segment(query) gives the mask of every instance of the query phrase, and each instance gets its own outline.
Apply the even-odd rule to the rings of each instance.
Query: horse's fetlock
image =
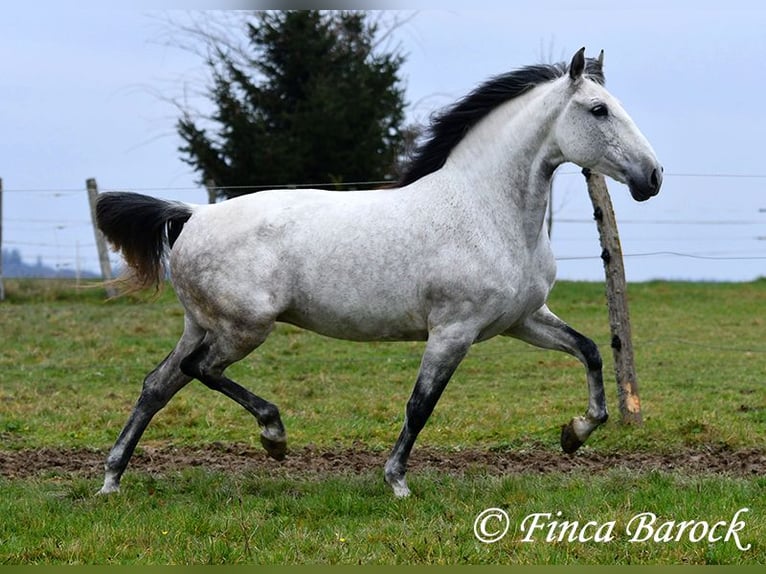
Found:
[[[262,407],[262,412],[261,419],[264,426],[277,426],[282,428],[281,418],[279,410],[277,406],[270,403]]]
[[[606,423],[609,417],[609,416],[608,412],[604,412],[596,416],[590,418],[599,425]]]
[[[603,409],[599,409],[594,411],[589,408],[586,412],[583,418],[588,424],[594,428],[603,424],[608,420],[609,416],[608,412],[605,408]]]

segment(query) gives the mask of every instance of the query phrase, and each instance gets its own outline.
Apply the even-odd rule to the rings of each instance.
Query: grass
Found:
[[[736,480],[717,477],[680,477],[655,472],[638,476],[616,471],[595,479],[585,476],[457,477],[426,472],[411,480],[418,494],[407,500],[396,500],[380,487],[379,476],[273,479],[252,473],[234,476],[191,469],[161,479],[144,475],[130,477],[129,487],[117,497],[92,497],[92,482],[80,479],[37,479],[29,482],[0,481],[4,493],[0,506],[3,515],[25,519],[4,521],[0,527],[3,562],[17,564],[225,564],[248,563],[279,564],[542,564],[575,564],[744,564],[762,562],[766,551],[766,526],[752,503],[766,494],[766,479]],[[631,518],[649,509],[661,515],[661,521],[691,519],[729,522],[738,508],[752,509],[741,517],[746,523],[740,543],[753,546],[744,553],[731,542],[689,541],[670,542],[632,541],[627,531]],[[527,543],[520,525],[528,514],[561,512],[559,520],[615,522],[613,541],[605,542],[546,542],[544,530]],[[482,544],[473,535],[474,518],[486,507],[505,507],[511,517],[509,533],[495,544]]]
[[[604,356],[607,396],[613,418],[591,438],[590,446],[606,450],[638,449],[673,450],[687,446],[714,444],[739,448],[762,443],[766,409],[763,387],[766,370],[766,341],[763,336],[766,280],[748,284],[634,284],[630,288],[634,341],[645,425],[638,429],[619,426],[603,288],[597,284],[561,283],[555,288],[550,307],[600,344]],[[3,351],[0,355],[0,437],[5,448],[33,448],[41,446],[110,446],[127,418],[145,376],[174,346],[182,326],[182,310],[169,289],[155,302],[105,301],[97,290],[26,295],[30,287],[9,283],[9,301],[3,304]],[[361,442],[372,448],[389,448],[396,436],[420,360],[422,343],[350,343],[328,339],[287,326],[280,326],[260,349],[228,370],[231,377],[280,406],[292,445],[345,446]],[[447,448],[473,446],[492,448],[547,445],[556,450],[558,426],[585,409],[587,396],[582,366],[568,355],[536,349],[515,340],[498,338],[475,346],[454,377],[421,438],[422,443]],[[258,440],[250,415],[223,397],[192,382],[155,419],[142,440],[194,444],[217,440]]]
[[[0,479],[0,511],[6,518],[0,527],[0,563],[360,563],[766,563],[766,482],[763,477],[689,476],[672,472],[629,473],[615,469],[602,475],[451,476],[432,472],[410,474],[414,498],[396,502],[378,475],[274,478],[257,472],[232,475],[195,469],[160,477],[132,471],[129,466],[119,497],[94,498],[101,476],[85,478],[53,473],[32,479]],[[629,287],[644,425],[636,428],[619,425],[602,284],[561,282],[550,297],[551,308],[602,347],[611,420],[592,436],[586,448],[616,453],[638,451],[665,453],[698,448],[763,449],[766,426],[766,341],[763,337],[766,280],[743,284],[645,283]],[[0,305],[3,345],[0,354],[0,451],[46,447],[109,448],[125,422],[145,376],[172,348],[182,328],[182,310],[169,289],[153,302],[129,298],[105,302],[99,289],[74,290],[71,285],[42,281],[6,281],[8,300]],[[280,406],[292,449],[312,445],[322,450],[354,445],[385,452],[394,443],[417,369],[422,343],[357,344],[331,340],[282,325],[256,353],[228,370],[231,377]],[[444,449],[546,449],[557,457],[559,425],[585,410],[587,398],[583,369],[574,359],[560,353],[539,351],[516,341],[498,338],[475,346],[456,374],[417,444]],[[484,546],[473,537],[473,517],[489,505],[509,508],[514,522],[533,512],[557,512],[570,519],[615,520],[619,530],[637,512],[652,511],[666,519],[722,521],[744,506],[750,508],[743,537],[754,546],[744,553],[728,542],[631,543],[623,534],[610,543],[523,543],[516,522],[505,540]],[[214,441],[259,443],[253,418],[229,400],[192,382],[154,419],[139,445],[203,445]]]

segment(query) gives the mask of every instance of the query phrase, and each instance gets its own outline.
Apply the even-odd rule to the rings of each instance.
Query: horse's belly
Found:
[[[375,309],[346,307],[341,308],[325,309],[320,306],[310,310],[288,309],[279,316],[277,320],[304,328],[329,337],[358,341],[397,341],[426,340],[428,335],[427,326],[414,312],[388,316],[375,313]]]
[[[330,337],[361,341],[386,340],[423,340],[427,338],[427,319],[415,300],[414,295],[406,290],[377,289],[373,286],[343,282],[343,284],[326,284],[310,288],[302,287],[296,291],[292,302],[276,320],[293,324]]]

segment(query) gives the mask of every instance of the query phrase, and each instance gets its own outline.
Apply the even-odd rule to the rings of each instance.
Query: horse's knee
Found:
[[[578,350],[587,369],[591,371],[601,371],[603,367],[603,363],[600,351],[597,345],[594,341],[568,326],[567,325],[566,330],[573,339],[576,349]]]
[[[584,338],[583,346],[580,349],[583,354],[587,368],[592,371],[601,371],[603,367],[603,361],[598,347],[595,342],[587,338]]]

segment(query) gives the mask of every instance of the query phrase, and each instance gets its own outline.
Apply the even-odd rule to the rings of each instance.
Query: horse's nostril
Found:
[[[658,172],[655,168],[652,172],[650,180],[652,188],[656,190],[659,188],[659,181]]]

